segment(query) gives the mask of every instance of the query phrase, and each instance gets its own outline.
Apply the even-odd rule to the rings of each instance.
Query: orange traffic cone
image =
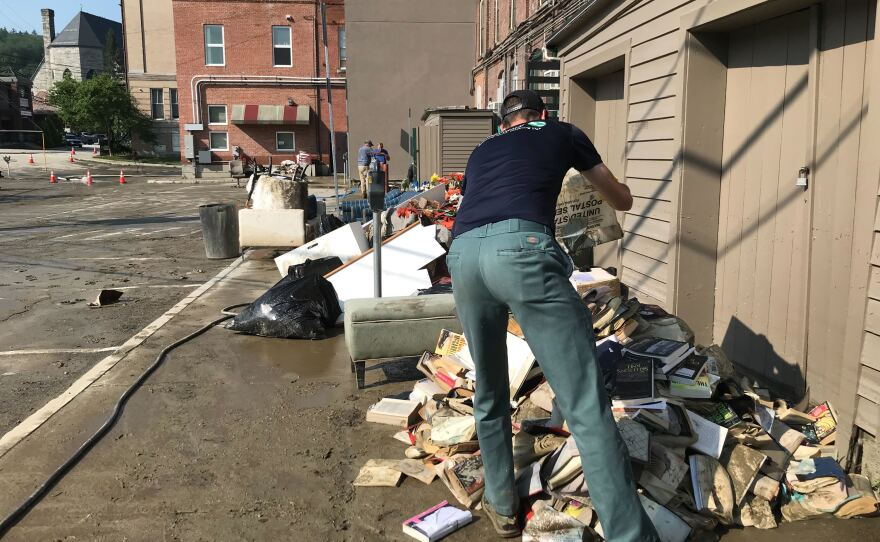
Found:
[[[119,183],[121,185],[126,184],[126,182],[123,170],[120,170]]]
[[[35,164],[34,159],[32,154],[30,154],[28,164]]]
[[[71,153],[69,156],[69,161],[70,163],[74,163],[75,162],[74,158],[74,154],[72,149],[71,151]]]
[[[93,179],[89,169],[88,171],[87,169],[86,184],[88,186],[92,186],[93,184]]]
[[[52,170],[50,176],[50,184],[57,184],[57,179],[54,173],[54,170]]]
[[[75,148],[76,147],[71,147],[71,154],[75,156],[76,155]]]

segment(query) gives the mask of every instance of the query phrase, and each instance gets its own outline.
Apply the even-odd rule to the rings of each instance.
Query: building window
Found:
[[[208,66],[225,66],[225,54],[224,29],[223,25],[204,25],[205,56],[205,64]]]
[[[273,55],[273,65],[277,67],[288,67],[292,66],[291,28],[287,26],[272,26],[272,33]]]
[[[171,147],[172,151],[179,152],[180,148],[180,133],[176,130],[171,133]]]
[[[179,119],[178,89],[175,88],[171,88],[169,91],[171,110],[171,119]]]
[[[511,30],[515,29],[517,25],[516,20],[516,0],[511,0],[510,3],[509,26]]]
[[[211,151],[228,151],[228,132],[209,132],[209,145]]]
[[[477,41],[478,47],[478,57],[481,58],[485,52],[486,42],[485,38],[486,28],[486,4],[485,0],[479,0],[479,6],[478,19],[479,23],[478,28],[478,37]]]
[[[208,105],[208,118],[209,124],[218,125],[227,125],[227,111],[225,105]]]
[[[288,151],[293,152],[295,149],[295,137],[293,132],[276,132],[276,151]]]
[[[339,26],[338,31],[339,62],[340,69],[345,69],[346,67],[347,55],[345,26]]]
[[[151,100],[151,115],[153,119],[158,120],[164,119],[164,102],[163,89],[159,88],[150,88]]]

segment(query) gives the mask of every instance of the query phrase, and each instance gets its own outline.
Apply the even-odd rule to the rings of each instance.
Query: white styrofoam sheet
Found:
[[[382,245],[382,297],[408,296],[420,289],[429,288],[431,284],[428,272],[423,267],[445,254],[444,248],[435,240],[436,226],[423,226],[419,225]],[[350,299],[374,297],[374,254],[369,254],[328,278],[334,286],[341,304]]]
[[[300,209],[242,209],[238,211],[239,233],[239,242],[241,247],[299,247],[305,242],[305,211]]]
[[[314,260],[334,256],[339,257],[341,261],[345,263],[366,251],[369,246],[364,232],[357,223],[348,224],[278,257],[274,260],[281,275],[286,277],[289,266],[303,263],[308,259]]]

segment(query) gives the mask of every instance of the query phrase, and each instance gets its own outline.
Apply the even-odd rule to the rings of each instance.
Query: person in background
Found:
[[[362,146],[358,149],[358,170],[360,181],[361,194],[365,199],[368,194],[368,186],[370,177],[369,166],[375,153],[372,141],[366,140]]]
[[[390,160],[390,155],[383,143],[380,142],[377,149],[374,152],[374,159],[376,160],[379,170],[383,172],[385,182],[384,189],[387,194],[388,190],[388,176],[389,172],[388,163]]]
[[[486,480],[482,506],[498,535],[507,538],[521,535],[519,502],[512,458],[511,412],[506,341],[509,309],[513,314],[553,391],[582,459],[583,473],[596,511],[608,542],[659,542],[658,534],[639,501],[627,450],[614,420],[597,358],[591,315],[568,280],[574,265],[554,239],[554,220],[557,200],[565,173],[573,167],[595,186],[613,208],[626,211],[633,205],[629,187],[618,182],[584,132],[571,124],[548,120],[544,103],[535,91],[521,90],[509,94],[503,102],[501,131],[479,144],[468,160],[462,190],[463,199],[453,229],[454,239],[446,259],[452,279],[456,307],[476,369],[476,391],[473,403]]]

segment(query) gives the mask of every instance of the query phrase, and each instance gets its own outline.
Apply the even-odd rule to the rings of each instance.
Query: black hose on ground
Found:
[[[0,538],[4,537],[8,531],[26,516],[35,505],[39,503],[54,486],[110,431],[121,415],[129,399],[162,364],[170,351],[203,334],[215,326],[236,316],[232,309],[249,305],[245,303],[229,306],[221,310],[223,316],[205,325],[197,330],[167,346],[159,353],[155,361],[123,392],[106,421],[60,466],[20,505],[11,513],[0,522]]]

